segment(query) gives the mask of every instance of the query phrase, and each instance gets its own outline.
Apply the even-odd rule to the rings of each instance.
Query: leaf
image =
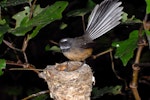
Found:
[[[52,51],[57,52],[61,52],[60,48],[57,46],[52,46],[52,47],[49,45],[48,44],[45,48],[46,51]]]
[[[146,4],[147,4],[146,9],[146,14],[150,14],[150,0],[145,0]]]
[[[33,13],[33,17],[34,17],[40,13],[45,9],[43,8],[41,8],[40,5],[36,5]]]
[[[3,70],[6,66],[6,60],[4,59],[0,59],[0,75],[4,74],[3,73],[2,68]]]
[[[4,19],[0,19],[0,25],[4,25],[6,22],[6,20]]]
[[[137,47],[138,35],[138,30],[135,30],[131,32],[129,38],[126,40],[117,42],[113,42],[112,45],[113,47],[117,47],[116,48],[115,58],[120,58],[124,66],[126,66],[129,60],[133,57],[134,53],[134,51]]]
[[[3,39],[4,36],[0,36],[0,45],[2,43]]]
[[[12,18],[16,20],[16,24],[15,28],[19,27],[22,21],[25,17],[28,18],[29,21],[30,8],[31,7],[27,6],[25,8],[24,6],[24,11],[21,11],[13,16]]]
[[[88,8],[92,8],[93,9],[96,4],[96,2],[95,4],[92,0],[88,0],[86,7]]]
[[[37,26],[29,36],[29,39],[31,39],[35,37],[38,33],[42,27],[43,26]]]
[[[93,93],[93,97],[91,98],[95,99],[100,97],[104,95],[105,94],[111,94],[116,95],[121,93],[121,90],[122,86],[119,85],[115,86],[105,87],[101,89],[95,88],[93,88],[92,95]]]
[[[60,29],[62,30],[66,28],[67,26],[67,24],[63,23],[60,25]]]
[[[5,25],[0,25],[0,44],[1,44],[3,40],[4,34],[8,31],[9,27],[6,23]]]
[[[21,26],[15,29],[10,29],[9,32],[16,36],[23,36],[28,32],[32,30],[34,28],[31,26]]]
[[[38,15],[31,19],[29,24],[32,24],[38,26],[39,25],[43,25],[44,26],[50,23],[51,22],[62,18],[62,13],[68,4],[68,2],[64,1],[59,1],[55,3],[49,7],[48,7],[45,9],[40,13]]]
[[[0,25],[0,38],[2,36],[8,31],[9,27],[6,23],[5,25]]]
[[[122,22],[126,22],[128,18],[128,14],[124,12],[122,15]]]
[[[68,2],[63,1],[59,1],[50,6],[45,8],[46,9],[44,9],[38,14],[30,20],[29,20],[25,17],[22,21],[20,25],[20,26],[15,29],[12,29],[8,32],[10,32],[16,36],[23,36],[28,32],[32,30],[34,26],[35,27],[39,26],[41,27],[38,27],[38,32],[40,29],[41,28],[42,28],[48,24],[56,20],[58,20],[62,18],[62,13],[68,4]],[[38,33],[34,34],[35,35]],[[37,32],[37,29],[36,30]]]
[[[128,18],[128,15],[125,11],[122,15],[122,22],[125,23],[141,23],[143,22],[139,19],[135,18],[134,14],[133,16],[132,14],[131,18]]]

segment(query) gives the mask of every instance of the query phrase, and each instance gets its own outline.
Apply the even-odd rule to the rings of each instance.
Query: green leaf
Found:
[[[9,27],[6,23],[5,25],[0,25],[0,45],[2,43],[4,35],[9,29]]]
[[[40,5],[36,5],[33,13],[33,17],[34,17],[40,13],[45,9],[43,8],[41,8]]]
[[[6,22],[6,20],[4,19],[0,19],[0,25],[4,25]]]
[[[0,59],[0,75],[4,74],[3,73],[2,68],[3,70],[6,66],[6,60],[4,59]]]
[[[46,25],[56,20],[58,20],[62,18],[62,13],[67,6],[68,4],[68,2],[64,1],[59,1],[55,3],[49,7],[45,7],[47,8],[45,9],[40,13],[36,16],[30,20],[29,24],[31,24],[35,26],[36,24],[36,26],[41,25],[45,26]]]
[[[135,18],[134,14],[133,16],[132,14],[131,18],[128,18],[128,15],[125,11],[122,15],[122,22],[125,23],[141,23],[143,22],[139,19]]]
[[[95,99],[100,97],[104,95],[105,94],[111,94],[116,95],[121,93],[121,90],[122,86],[118,85],[117,86],[113,86],[107,87],[102,88],[102,89],[95,88],[94,87],[92,92],[93,96],[92,99]]]
[[[10,29],[9,32],[16,36],[23,36],[28,32],[32,30],[34,28],[31,26],[21,26],[15,29]]]
[[[59,1],[50,6],[45,8],[46,9],[44,9],[30,20],[28,20],[25,16],[24,19],[21,21],[20,26],[15,29],[12,29],[8,32],[12,32],[11,33],[17,36],[23,36],[28,32],[32,30],[34,26],[35,27],[39,26],[41,27],[38,27],[38,32],[40,28],[42,28],[48,24],[56,20],[58,20],[62,18],[62,13],[68,4],[68,2],[64,1]],[[36,34],[37,30],[37,27],[35,32],[33,32],[35,36],[37,33]]]
[[[60,25],[60,29],[62,30],[66,28],[67,26],[67,24],[63,23]]]
[[[25,17],[28,18],[29,21],[30,8],[31,7],[27,6],[25,8],[24,6],[24,11],[21,11],[13,16],[12,18],[16,20],[16,24],[15,28],[19,27],[22,21]]]
[[[147,4],[146,9],[146,14],[150,14],[150,0],[145,0],[146,4]]]
[[[8,31],[9,27],[6,23],[5,25],[0,25],[0,38],[2,36]]]
[[[2,43],[3,39],[4,36],[0,36],[0,45]]]
[[[96,4],[96,2],[95,4],[92,0],[88,0],[86,7],[88,8],[92,8],[93,9]]]
[[[42,27],[43,26],[37,26],[29,36],[29,39],[31,39],[35,37],[38,33]]]
[[[60,48],[57,46],[52,46],[52,47],[49,45],[48,44],[45,48],[46,51],[52,51],[57,52],[61,52]]]
[[[124,66],[126,66],[129,60],[133,57],[134,53],[134,51],[137,47],[138,35],[138,30],[135,30],[131,32],[129,38],[126,40],[118,42],[113,42],[112,45],[113,47],[117,47],[116,48],[115,58],[120,58],[123,63]]]
[[[126,22],[128,19],[128,14],[124,12],[122,15],[122,22]]]

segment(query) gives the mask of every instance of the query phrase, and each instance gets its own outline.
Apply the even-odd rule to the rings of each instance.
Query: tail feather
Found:
[[[94,38],[96,36],[101,35],[99,36],[104,35],[101,33],[105,33],[104,34],[108,31],[115,27],[116,26],[121,22],[115,20],[120,20],[122,17],[116,13],[116,15],[114,11],[114,13],[111,17],[111,18],[106,19],[103,23],[102,25],[98,26],[97,30],[94,31],[93,29],[93,33],[95,34],[89,34],[89,36]],[[112,18],[114,19],[111,19]],[[95,27],[95,29],[96,29],[96,28]]]
[[[84,35],[88,35],[89,38],[93,40],[101,36],[119,24],[120,24],[120,21],[118,21],[122,18],[121,16],[123,12],[122,13],[123,7],[120,7],[120,6],[122,3],[117,0],[106,0],[104,1],[99,5],[96,5],[89,18],[89,20],[86,30],[86,34]]]

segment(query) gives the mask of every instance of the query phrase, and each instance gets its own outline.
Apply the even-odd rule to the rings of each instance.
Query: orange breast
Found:
[[[80,49],[72,50],[68,51],[70,52],[65,52],[64,54],[68,59],[76,61],[83,61],[87,58],[92,55],[92,53],[93,49],[91,48],[86,49],[78,50]]]

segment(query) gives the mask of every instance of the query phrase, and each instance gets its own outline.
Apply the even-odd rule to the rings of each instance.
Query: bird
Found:
[[[83,61],[92,55],[93,49],[94,40],[100,37],[115,27],[121,23],[122,16],[123,12],[123,7],[121,6],[122,2],[118,0],[105,0],[98,4],[96,5],[92,11],[89,17],[89,19],[85,31],[82,36],[77,37],[73,38],[64,38],[59,41],[59,45],[62,52],[64,56],[68,58],[69,60],[74,61]]]

